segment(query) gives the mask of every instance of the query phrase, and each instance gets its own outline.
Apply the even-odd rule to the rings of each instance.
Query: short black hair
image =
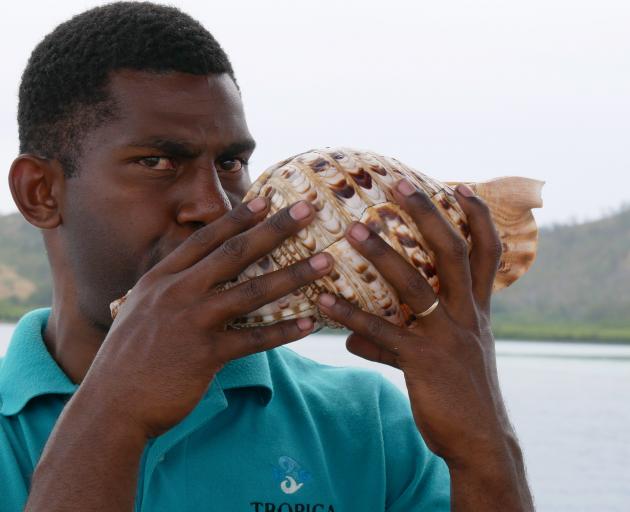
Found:
[[[19,91],[18,120],[21,153],[31,153],[44,158],[57,159],[63,167],[65,176],[70,177],[76,174],[82,139],[87,132],[115,115],[115,108],[107,90],[110,72],[122,69],[158,72],[183,72],[197,75],[220,74],[227,73],[236,82],[231,64],[225,52],[211,34],[197,21],[177,8],[146,2],[116,2],[88,10],[59,25],[39,43],[33,51],[23,74]]]

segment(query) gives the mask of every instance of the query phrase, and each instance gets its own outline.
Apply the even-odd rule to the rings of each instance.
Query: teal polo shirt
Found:
[[[444,461],[428,450],[414,424],[407,398],[392,384],[373,371],[322,365],[283,347],[229,362],[217,375],[206,394],[192,412],[168,432],[147,442],[140,462],[135,510],[148,512],[205,511],[251,512],[398,512],[421,511],[440,512],[450,510],[448,471]],[[49,354],[41,337],[51,310],[39,308],[21,318],[4,359],[0,363],[0,512],[20,512],[26,503],[31,477],[47,440],[63,408],[78,386],[72,383]]]

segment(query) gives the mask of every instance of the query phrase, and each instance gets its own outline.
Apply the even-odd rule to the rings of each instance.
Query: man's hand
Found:
[[[267,199],[257,198],[234,209],[226,215],[196,232],[140,279],[122,307],[80,387],[88,388],[100,404],[106,417],[118,422],[126,417],[130,428],[139,428],[146,437],[157,436],[183,419],[196,405],[221,367],[230,360],[276,347],[303,337],[312,330],[313,324],[310,319],[284,321],[270,326],[238,330],[225,330],[226,322],[267,304],[324,275],[332,268],[332,257],[323,253],[273,273],[256,278],[225,291],[216,291],[219,285],[233,278],[250,264],[267,254],[276,246],[308,224],[314,216],[314,209],[306,201],[287,208],[259,224],[268,209]]]
[[[469,220],[473,249],[469,256],[466,242],[440,214],[426,194],[402,180],[395,189],[396,198],[414,220],[434,254],[440,286],[438,307],[425,317],[418,318],[410,328],[401,328],[331,295],[322,295],[319,300],[322,312],[354,331],[347,341],[347,350],[367,359],[384,363],[401,369],[404,373],[415,421],[430,449],[445,460],[451,472],[453,510],[493,511],[534,510],[525,478],[520,450],[508,418],[498,383],[493,337],[490,325],[490,299],[494,279],[501,253],[501,245],[486,205],[467,188],[458,188],[456,197]],[[380,273],[395,287],[402,301],[416,313],[422,313],[435,302],[436,297],[431,287],[417,270],[363,224],[353,223],[346,236],[353,247],[373,263]]]
[[[116,511],[133,509],[139,461],[148,438],[159,435],[181,421],[198,403],[221,367],[230,360],[275,347],[306,336],[314,328],[311,319],[292,320],[254,329],[225,330],[229,321],[267,304],[324,275],[332,268],[332,256],[321,254],[221,292],[220,285],[236,276],[251,263],[266,255],[286,238],[296,233],[312,220],[315,211],[307,202],[300,202],[261,222],[269,207],[267,199],[257,198],[246,204],[240,205],[216,221],[198,230],[140,279],[119,312],[79,388],[62,412],[48,441],[35,471],[26,510],[30,512],[72,510]]]

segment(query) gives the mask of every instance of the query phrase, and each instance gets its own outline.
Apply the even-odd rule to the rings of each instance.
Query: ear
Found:
[[[57,227],[62,221],[59,207],[62,202],[62,196],[65,184],[65,178],[62,167],[58,161],[40,158],[30,154],[22,154],[14,160],[9,172],[9,185],[14,200],[18,208],[26,220],[34,226],[44,229],[51,229]]]

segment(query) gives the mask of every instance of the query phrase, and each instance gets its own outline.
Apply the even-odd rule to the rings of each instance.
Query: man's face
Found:
[[[62,234],[76,284],[80,311],[97,325],[106,328],[111,324],[107,305],[131,288],[141,276],[197,229],[213,221],[230,209],[230,204],[238,201],[250,183],[245,163],[253,153],[254,143],[247,127],[239,94],[233,80],[227,75],[196,76],[182,73],[162,74],[123,70],[112,76],[110,91],[116,105],[116,117],[86,135],[76,177],[66,181],[62,217]]]

